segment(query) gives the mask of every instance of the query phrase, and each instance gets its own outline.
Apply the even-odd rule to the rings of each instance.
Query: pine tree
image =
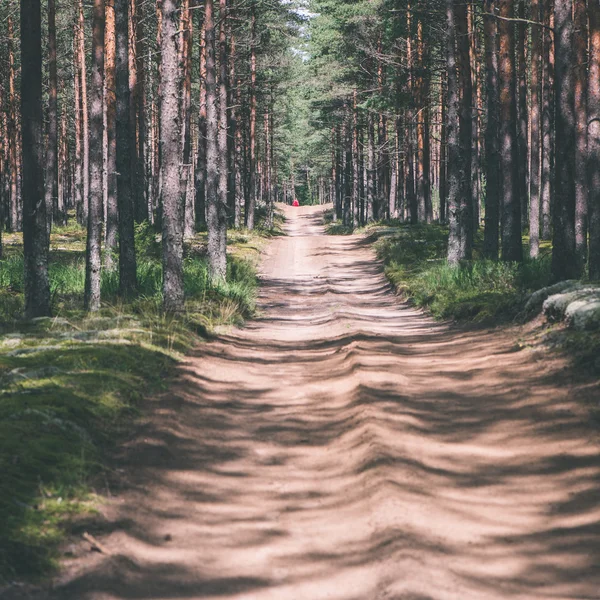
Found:
[[[577,278],[581,275],[581,265],[576,254],[575,233],[575,186],[576,124],[574,98],[573,43],[573,0],[555,0],[555,37],[556,61],[555,84],[556,110],[555,116],[556,150],[556,180],[555,184],[556,192],[553,219],[553,231],[552,274],[555,281]]]
[[[51,311],[48,272],[48,243],[46,209],[44,189],[44,149],[43,130],[41,13],[40,0],[21,0],[21,62],[22,66],[21,91],[23,194],[24,279],[25,285],[25,317],[29,319],[42,316],[49,316]]]
[[[161,9],[162,19],[161,43],[160,120],[162,183],[161,187],[162,217],[163,269],[163,305],[166,312],[179,312],[184,309],[183,254],[184,188],[182,184],[181,166],[182,162],[181,134],[179,126],[180,108],[179,92],[180,88],[177,46],[177,38],[180,3],[175,0],[163,0]],[[204,10],[209,11],[208,0]]]

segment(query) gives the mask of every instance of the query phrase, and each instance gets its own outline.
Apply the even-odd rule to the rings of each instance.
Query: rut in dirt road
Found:
[[[463,332],[435,323],[393,296],[366,242],[358,236],[332,237],[323,233],[321,208],[286,209],[288,236],[274,240],[263,262],[259,319],[202,346],[183,366],[172,390],[155,399],[144,432],[127,449],[133,486],[106,509],[114,530],[101,539],[114,556],[98,558],[94,566],[71,565],[70,581],[56,591],[54,598],[93,599],[379,600],[600,599],[600,457],[597,437],[568,390],[557,387],[535,354],[516,351],[511,337],[499,332]]]

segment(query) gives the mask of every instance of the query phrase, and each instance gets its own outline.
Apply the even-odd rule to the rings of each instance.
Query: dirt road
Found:
[[[480,332],[462,332],[436,323],[394,298],[368,246],[358,237],[324,236],[319,209],[286,209],[288,236],[274,240],[262,265],[261,313],[258,319],[203,346],[182,366],[176,385],[153,402],[148,424],[127,450],[132,487],[106,508],[110,524],[101,539],[113,556],[98,555],[94,564],[73,562],[69,583],[55,592],[54,598],[86,600],[144,599],[277,600],[460,600],[600,599],[600,455],[597,434],[586,423],[586,413],[531,352],[517,350],[509,335]]]

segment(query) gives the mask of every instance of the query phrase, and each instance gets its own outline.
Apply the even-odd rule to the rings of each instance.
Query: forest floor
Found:
[[[364,236],[326,236],[320,207],[295,209],[285,208],[287,236],[272,240],[262,262],[258,318],[242,327],[223,331],[216,340],[202,345],[181,365],[169,389],[148,400],[144,419],[119,457],[119,480],[111,483],[112,494],[87,530],[100,540],[102,552],[90,552],[89,542],[73,543],[64,562],[64,574],[50,591],[10,590],[5,597],[68,600],[182,599],[289,600],[469,600],[596,599],[600,598],[600,436],[588,406],[599,390],[579,383],[563,357],[516,341],[530,333],[513,325],[492,329],[462,328],[437,322],[396,297]]]

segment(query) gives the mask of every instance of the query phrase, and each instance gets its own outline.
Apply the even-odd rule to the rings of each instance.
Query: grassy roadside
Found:
[[[257,286],[256,270],[259,252],[268,237],[266,233],[231,232],[228,260],[229,283],[215,287],[207,285],[204,235],[197,236],[186,248],[185,268],[186,312],[178,317],[166,316],[161,311],[160,246],[153,232],[145,226],[137,230],[139,297],[126,305],[117,300],[118,274],[104,273],[102,283],[104,303],[101,312],[89,317],[82,312],[85,232],[76,226],[54,231],[51,242],[51,281],[54,317],[26,323],[20,320],[23,303],[22,249],[20,236],[10,235],[5,239],[6,258],[0,262],[0,585],[14,579],[38,579],[56,567],[57,551],[72,518],[95,511],[99,498],[93,490],[106,472],[107,451],[124,435],[141,408],[141,399],[164,386],[165,379],[182,356],[214,327],[238,323],[253,313]]]
[[[522,263],[507,263],[482,259],[480,250],[483,240],[477,240],[473,260],[452,268],[446,263],[447,245],[447,228],[432,225],[427,226],[406,226],[395,229],[375,229],[374,233],[378,238],[374,245],[377,256],[384,261],[386,274],[399,292],[420,307],[428,309],[435,318],[480,322],[505,321],[516,317],[531,293],[548,285],[550,281],[550,255],[547,247],[543,248],[539,259],[527,259]]]

